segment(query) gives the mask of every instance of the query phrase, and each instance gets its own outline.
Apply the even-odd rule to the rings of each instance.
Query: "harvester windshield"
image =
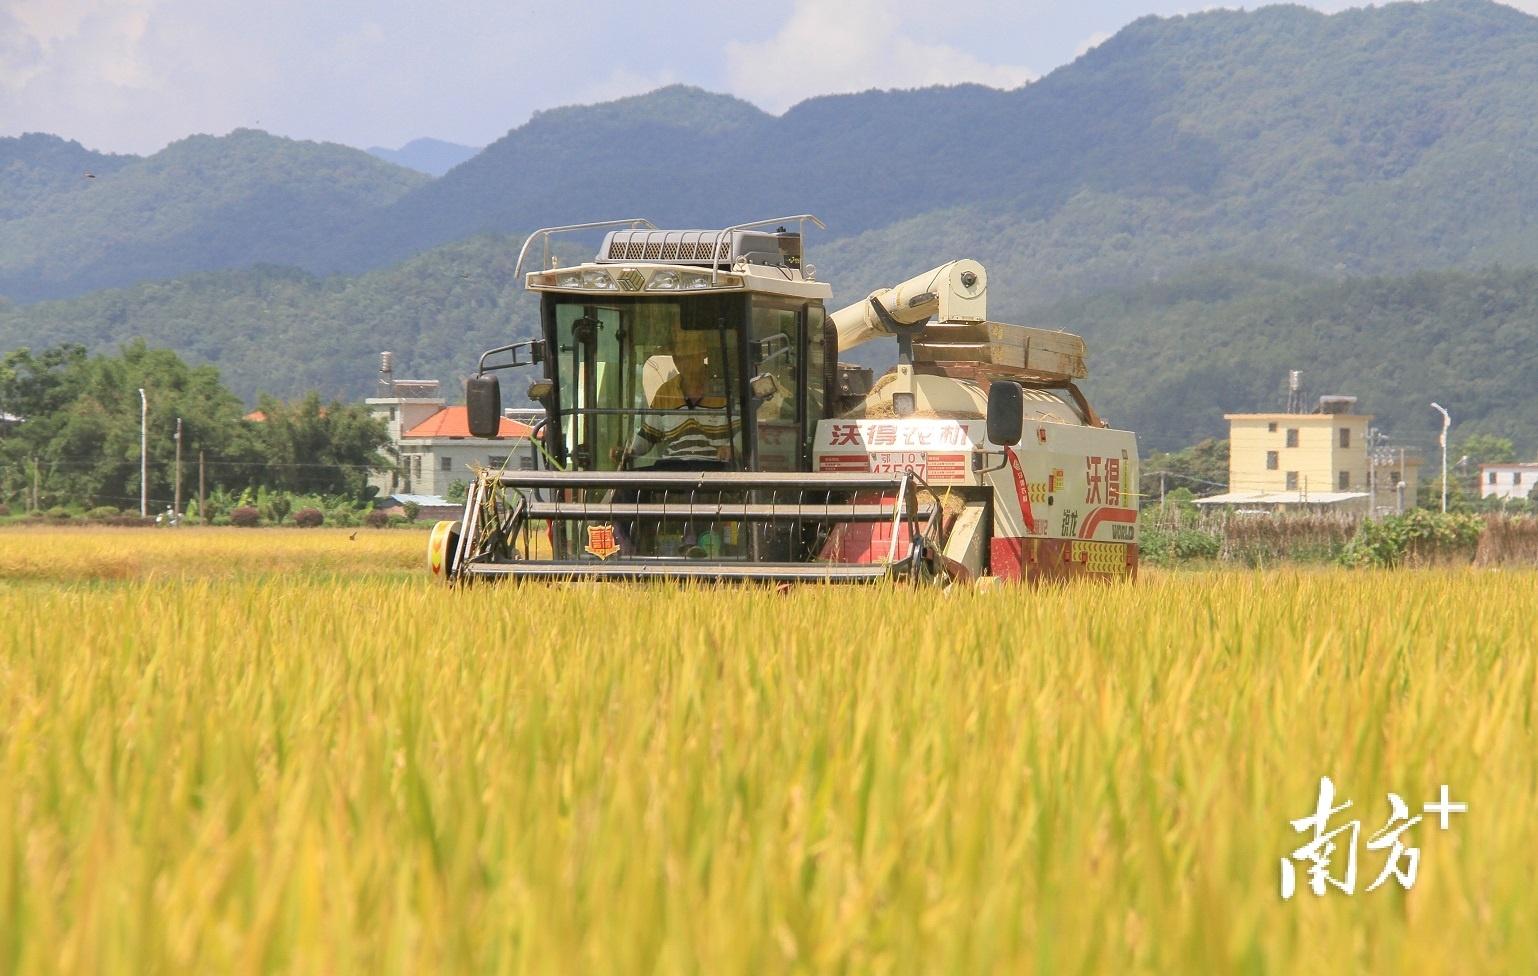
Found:
[[[552,355],[559,443],[551,445],[558,457],[584,470],[669,468],[679,470],[734,470],[742,468],[745,455],[740,347],[744,302],[738,296],[691,296],[685,301],[658,298],[562,297],[547,298],[548,327],[554,339]]]

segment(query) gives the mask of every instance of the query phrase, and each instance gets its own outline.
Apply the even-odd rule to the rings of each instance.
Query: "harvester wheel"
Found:
[[[431,532],[428,545],[428,566],[434,578],[443,581],[450,581],[455,573],[454,560],[460,537],[460,523],[456,521],[438,521]]]

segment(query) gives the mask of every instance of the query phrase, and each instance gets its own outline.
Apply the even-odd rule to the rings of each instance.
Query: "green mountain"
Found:
[[[359,397],[371,394],[380,350],[395,351],[399,374],[442,379],[451,395],[483,349],[534,330],[533,301],[512,283],[518,241],[483,236],[429,251],[390,269],[349,277],[321,277],[299,270],[269,265],[234,271],[210,272],[94,293],[74,299],[0,308],[0,351],[25,346],[38,350],[69,341],[108,351],[138,336],[154,347],[170,347],[191,364],[216,364],[226,385],[249,403],[262,391],[292,396],[314,388],[327,396]]]
[[[21,136],[0,138],[0,222],[13,220],[36,210],[53,197],[88,190],[95,180],[110,175],[136,159],[132,156],[101,153],[86,149],[76,142],[41,133],[28,133]]]
[[[1143,449],[1176,449],[1209,436],[1226,436],[1225,412],[1260,412],[1284,409],[1288,370],[1301,370],[1307,406],[1323,393],[1356,395],[1359,405],[1397,443],[1432,450],[1441,421],[1428,405],[1435,400],[1450,409],[1460,438],[1476,432],[1510,437],[1525,458],[1538,455],[1538,269],[1422,272],[1406,276],[1332,280],[1253,268],[1223,268],[1057,305],[1039,317],[1083,333],[1090,345],[1090,389],[1099,407],[1114,423],[1139,431]]]
[[[433,176],[441,176],[449,170],[476,155],[481,149],[430,138],[417,138],[396,149],[374,146],[365,150],[371,155],[391,163]]]
[[[1538,398],[1531,393],[1538,355],[1538,270],[1449,271],[1339,280],[1274,269],[1223,267],[1089,298],[1063,301],[1022,318],[1031,323],[1068,327],[1085,335],[1090,345],[1089,394],[1112,422],[1138,431],[1144,449],[1172,449],[1227,432],[1223,412],[1281,409],[1288,369],[1300,369],[1308,394],[1351,393],[1398,442],[1430,449],[1437,420],[1426,405],[1434,398],[1450,408],[1461,436],[1479,431],[1510,437],[1527,457],[1538,451]],[[60,301],[0,309],[0,350],[24,345],[37,349],[68,341],[109,349],[142,335],[152,346],[173,348],[191,363],[217,365],[230,388],[251,403],[260,390],[291,397],[313,388],[328,396],[358,398],[371,394],[379,350],[395,352],[398,375],[440,379],[452,399],[483,349],[536,332],[535,302],[511,278],[518,240],[486,235],[435,249],[388,270],[327,278],[278,267],[208,273]],[[890,343],[872,343],[861,349],[891,358]],[[507,379],[510,396],[531,376]]]
[[[746,218],[813,211],[830,224],[818,263],[854,292],[961,252],[988,263],[1002,301],[1025,306],[1168,275],[1214,260],[1256,261],[1328,273],[1402,273],[1420,269],[1538,261],[1538,19],[1486,0],[1433,0],[1326,14],[1290,5],[1139,20],[1075,61],[1014,92],[968,86],[816,97],[774,117],[732,97],[676,86],[634,98],[542,112],[435,181],[402,172],[355,151],[238,133],[224,140],[190,139],[63,199],[48,196],[45,213],[0,221],[0,292],[17,301],[72,294],[104,285],[269,260],[322,273],[381,268],[435,246],[479,233],[521,234],[541,225],[641,214],[675,226],[718,226]]]
[[[733,98],[677,87],[614,103],[542,113],[467,163],[383,210],[337,248],[343,265],[362,267],[476,232],[523,233],[534,226],[640,214],[674,226],[717,226],[744,218],[813,211],[828,221],[833,242],[817,263],[856,291],[961,252],[989,263],[1002,298],[1024,305],[1167,275],[1212,259],[1261,261],[1329,273],[1367,274],[1538,260],[1538,41],[1538,19],[1485,0],[1433,0],[1325,15],[1291,5],[1139,20],[1074,62],[1019,90],[1004,92],[973,86],[815,98],[776,118]]]
[[[27,301],[203,270],[270,262],[310,267],[325,266],[336,235],[430,178],[343,146],[283,139],[252,130],[239,130],[225,137],[193,136],[146,158],[89,158],[53,145],[53,179],[39,182],[54,188],[36,197],[12,219],[0,220],[0,294],[16,301]],[[94,167],[95,179],[81,179],[85,166]],[[61,173],[68,174],[70,189],[63,189]]]
[[[604,104],[544,111],[435,181],[342,147],[292,142],[252,132],[184,140],[147,159],[86,159],[64,142],[33,143],[30,176],[2,176],[39,189],[0,217],[0,292],[20,302],[119,283],[130,287],[0,312],[0,349],[71,339],[106,348],[136,334],[222,369],[238,391],[367,393],[379,349],[393,349],[405,370],[453,382],[481,348],[532,328],[528,302],[510,279],[517,236],[539,225],[641,215],[671,226],[719,226],[748,217],[815,211],[831,226],[809,240],[809,256],[843,302],[951,258],[971,255],[989,266],[993,318],[1074,329],[1091,340],[1092,392],[1114,419],[1141,431],[1148,447],[1175,447],[1222,431],[1221,412],[1275,406],[1286,370],[1302,369],[1313,391],[1354,393],[1397,436],[1425,438],[1430,398],[1453,407],[1458,422],[1538,448],[1529,396],[1538,337],[1532,272],[1492,269],[1538,265],[1538,19],[1485,0],[1434,0],[1326,14],[1288,6],[1139,20],[1071,64],[1015,92],[968,86],[815,98],[775,117],[737,99],[680,86]],[[100,168],[95,180],[74,179],[82,165]]]

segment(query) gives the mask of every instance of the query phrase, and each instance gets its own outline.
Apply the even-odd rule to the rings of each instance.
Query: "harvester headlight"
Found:
[[[659,271],[652,274],[648,286],[648,290],[677,290],[679,286],[679,273],[674,271]]]
[[[598,290],[615,290],[616,286],[611,276],[606,271],[598,271],[590,270],[582,272],[581,279],[583,287]]]
[[[557,286],[564,288],[578,288],[582,287],[582,278],[580,274],[573,272],[569,272],[560,274],[557,279]]]
[[[712,286],[711,278],[708,274],[692,273],[684,273],[681,282],[681,287],[685,289],[706,289]]]

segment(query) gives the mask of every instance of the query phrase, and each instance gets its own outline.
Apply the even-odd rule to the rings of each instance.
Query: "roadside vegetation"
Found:
[[[138,512],[141,490],[141,432],[148,430],[148,492],[151,514],[162,512],[175,501],[176,458],[180,452],[183,512],[198,495],[200,460],[211,515],[226,516],[236,507],[257,506],[263,517],[280,524],[291,511],[314,506],[331,515],[333,524],[346,524],[347,512],[367,512],[373,495],[366,482],[370,471],[388,469],[391,460],[379,450],[388,442],[384,426],[361,403],[325,402],[314,391],[290,403],[263,394],[252,412],[222,384],[218,371],[209,366],[189,366],[174,353],[134,340],[115,355],[89,355],[82,346],[66,345],[37,352],[23,348],[0,357],[0,504],[11,510],[77,515],[116,509]],[[148,413],[141,427],[141,409],[147,400]]]

